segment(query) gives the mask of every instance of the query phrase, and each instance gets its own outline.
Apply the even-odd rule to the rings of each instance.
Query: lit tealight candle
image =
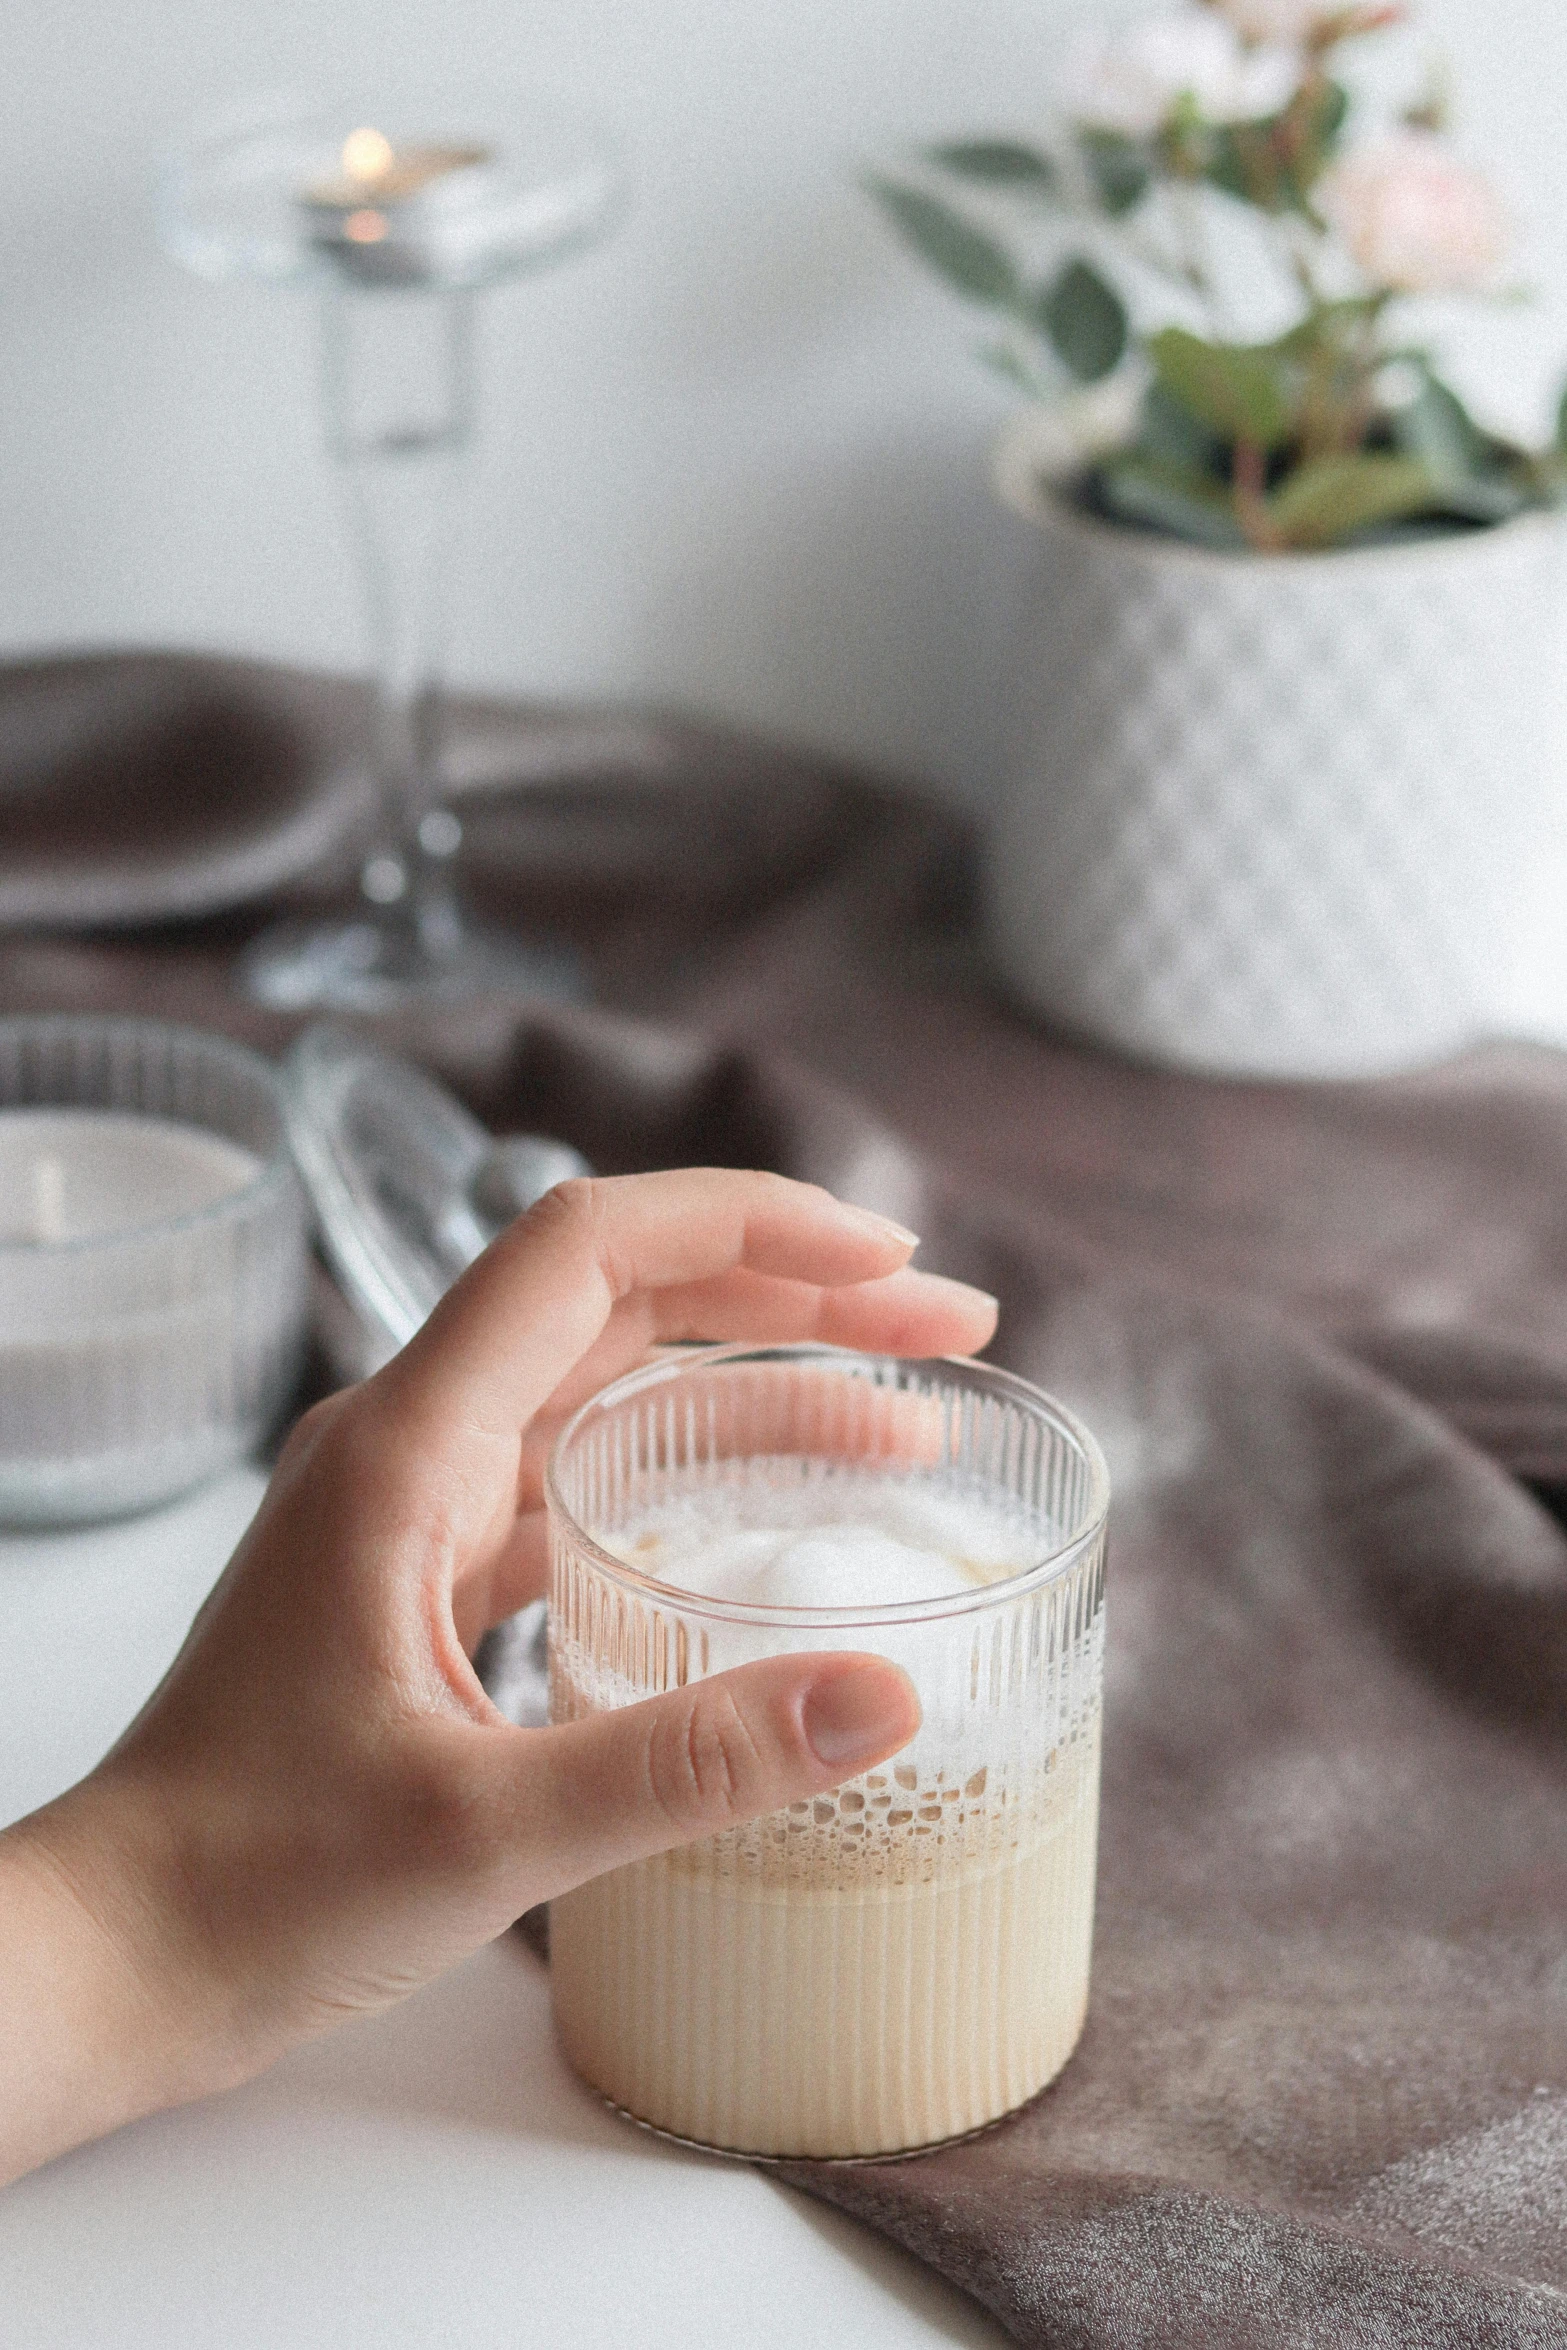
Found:
[[[299,196],[313,243],[355,276],[370,282],[417,283],[440,275],[443,237],[453,211],[483,192],[483,168],[490,160],[490,151],[480,144],[419,144],[397,149],[381,130],[368,126],[354,129],[343,142],[337,174],[307,186]]]

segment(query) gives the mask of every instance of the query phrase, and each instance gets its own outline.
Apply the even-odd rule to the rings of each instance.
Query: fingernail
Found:
[[[999,1300],[995,1295],[984,1291],[973,1284],[948,1276],[927,1273],[924,1277],[927,1282],[947,1289],[957,1298],[982,1302],[999,1313]]]
[[[833,1769],[851,1769],[882,1758],[912,1737],[919,1721],[918,1704],[907,1678],[897,1668],[883,1662],[839,1667],[818,1680],[807,1692],[802,1707],[802,1725],[809,1745],[820,1762]]]
[[[919,1236],[894,1220],[873,1211],[845,1202],[838,1202],[841,1219],[876,1237],[891,1237],[911,1250],[919,1246]]]

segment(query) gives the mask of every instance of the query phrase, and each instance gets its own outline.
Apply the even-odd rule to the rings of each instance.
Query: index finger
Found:
[[[580,1179],[560,1185],[500,1237],[445,1296],[425,1325],[381,1376],[402,1404],[433,1425],[515,1437],[602,1333],[617,1302],[635,1292],[698,1282],[737,1267],[834,1288],[874,1280],[907,1262],[917,1238],[886,1218],[837,1200],[823,1189],[759,1171],[691,1169],[618,1178]]]

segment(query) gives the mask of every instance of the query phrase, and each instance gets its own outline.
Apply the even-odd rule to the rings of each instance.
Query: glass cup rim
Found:
[[[280,1082],[272,1065],[261,1053],[226,1036],[188,1024],[129,1014],[65,1013],[23,1014],[0,1016],[0,1040],[25,1034],[47,1040],[52,1037],[167,1039],[199,1050],[232,1075],[252,1083],[269,1105],[275,1121],[274,1139],[266,1152],[256,1151],[257,1170],[236,1190],[215,1201],[111,1233],[69,1236],[43,1244],[0,1241],[0,1259],[37,1263],[42,1257],[86,1256],[93,1252],[162,1244],[202,1228],[242,1220],[256,1212],[267,1197],[287,1188],[295,1179]],[[116,1108],[111,1103],[38,1101],[0,1104],[0,1109],[95,1113]],[[134,1109],[123,1114],[191,1127],[198,1132],[233,1140],[205,1121]]]
[[[556,1436],[545,1468],[544,1491],[550,1517],[568,1529],[571,1542],[602,1574],[628,1593],[674,1603],[682,1614],[743,1625],[796,1631],[871,1628],[963,1617],[1022,1598],[1067,1577],[1104,1534],[1110,1499],[1109,1472],[1101,1447],[1086,1423],[1059,1399],[1015,1373],[962,1356],[907,1357],[838,1347],[822,1342],[765,1343],[730,1341],[670,1348],[610,1382],[579,1406]],[[1089,1496],[1074,1531],[1024,1570],[970,1590],[925,1600],[833,1607],[800,1607],[708,1597],[644,1573],[597,1543],[564,1498],[559,1474],[566,1454],[585,1422],[607,1407],[696,1371],[744,1362],[814,1362],[957,1373],[1018,1405],[1064,1434],[1081,1454],[1089,1473]]]

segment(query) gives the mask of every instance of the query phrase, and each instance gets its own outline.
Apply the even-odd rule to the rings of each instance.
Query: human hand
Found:
[[[843,1653],[768,1659],[623,1710],[547,1729],[518,1730],[484,1696],[467,1654],[483,1631],[543,1588],[542,1468],[553,1433],[570,1410],[664,1339],[822,1340],[902,1354],[967,1353],[992,1335],[993,1300],[907,1266],[913,1237],[818,1190],[764,1174],[700,1170],[564,1185],[497,1240],[384,1372],[308,1413],[289,1442],[257,1519],[205,1605],[167,1678],[110,1756],[81,1785],[0,1837],[0,1991],[11,2028],[0,2041],[0,2179],[142,2113],[251,2077],[291,2044],[402,1996],[500,1932],[521,1911],[607,1869],[825,1790],[904,1746],[919,1723],[913,1688],[892,1663]]]

